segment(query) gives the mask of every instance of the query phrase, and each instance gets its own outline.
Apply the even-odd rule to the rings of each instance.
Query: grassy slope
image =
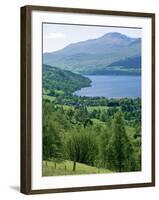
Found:
[[[50,96],[46,94],[43,94],[43,99],[50,100],[50,101],[54,101],[56,98],[57,97]]]
[[[94,109],[98,110],[105,111],[110,107],[107,106],[87,106],[87,110],[90,112],[94,110]]]
[[[43,160],[43,176],[50,176],[65,175],[82,174],[88,174],[105,173],[111,173],[113,172],[107,169],[99,169],[95,167],[90,166],[85,164],[79,163],[77,163],[76,170],[75,172],[72,171],[72,167],[73,165],[72,161],[65,161],[56,164],[56,170],[55,167],[55,163],[52,161],[47,161],[47,165],[45,160],[44,162]]]

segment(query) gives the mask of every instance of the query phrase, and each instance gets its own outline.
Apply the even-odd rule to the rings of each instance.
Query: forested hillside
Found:
[[[59,92],[71,93],[83,87],[87,87],[90,85],[91,81],[87,78],[77,74],[71,72],[66,70],[61,70],[55,67],[50,66],[46,65],[43,65],[43,87],[45,90],[46,91],[50,90],[50,93]]]

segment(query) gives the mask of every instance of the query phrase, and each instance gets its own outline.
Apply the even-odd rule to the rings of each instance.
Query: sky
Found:
[[[118,32],[127,35],[127,36],[136,38],[141,37],[142,31],[142,29],[129,28],[109,27],[86,26],[77,25],[59,24],[49,24],[44,23],[43,26],[43,52],[53,52],[59,50],[72,43],[75,43],[80,41],[84,41],[90,39],[94,39],[102,36],[107,33],[112,32]]]

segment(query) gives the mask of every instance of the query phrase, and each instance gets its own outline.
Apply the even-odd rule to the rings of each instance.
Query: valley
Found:
[[[141,165],[141,100],[139,97],[129,98],[125,97],[121,98],[107,98],[102,95],[92,96],[78,96],[73,93],[79,89],[91,87],[92,82],[88,77],[52,66],[43,65],[43,176],[86,174],[93,173],[108,173],[136,171],[141,171]],[[120,147],[113,145],[117,142],[123,145]]]

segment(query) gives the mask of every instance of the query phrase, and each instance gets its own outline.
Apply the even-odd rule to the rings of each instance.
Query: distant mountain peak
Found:
[[[108,36],[109,35],[116,37],[121,36],[127,36],[118,32],[110,32],[108,33],[104,34]]]
[[[107,45],[120,47],[122,46],[126,46],[135,41],[136,39],[137,38],[133,38],[118,32],[111,32],[107,33],[98,39],[100,41],[104,44]]]
[[[101,37],[107,37],[118,38],[127,39],[130,38],[128,39],[132,38],[127,36],[127,35],[117,32],[110,32],[105,34]]]
[[[62,49],[48,54],[44,54],[43,58],[43,62],[46,64],[56,66],[62,69],[66,69],[74,72],[81,73],[92,73],[93,71],[97,71],[101,69],[104,69],[112,64],[127,58],[130,58],[136,56],[141,56],[141,38],[138,38],[130,37],[121,33],[117,32],[109,32],[100,37],[93,39],[82,41],[72,44],[70,44]]]

